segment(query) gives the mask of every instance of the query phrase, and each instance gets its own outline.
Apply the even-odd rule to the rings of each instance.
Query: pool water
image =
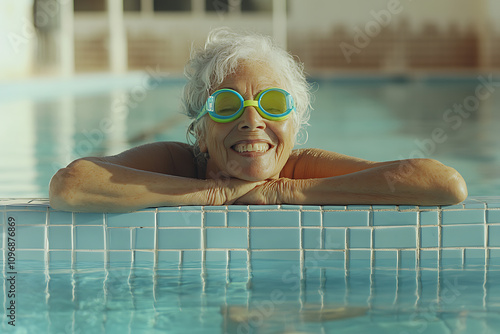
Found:
[[[479,100],[477,105],[472,105],[477,87],[481,85],[480,79],[472,77],[458,80],[432,79],[399,80],[393,79],[310,79],[314,84],[314,101],[307,142],[296,147],[315,147],[376,161],[421,157],[435,158],[457,169],[467,181],[470,196],[498,195],[500,184],[500,94],[497,85],[492,86],[492,93],[486,98]],[[186,129],[190,121],[180,113],[180,97],[185,80],[176,78],[167,78],[160,84],[145,85],[143,77],[127,84],[113,85],[102,78],[86,84],[85,89],[70,89],[66,83],[52,83],[35,87],[30,90],[21,86],[17,95],[13,92],[0,95],[1,138],[0,153],[9,159],[0,160],[0,197],[48,197],[48,182],[55,171],[82,156],[116,154],[128,148],[154,141],[186,141]],[[461,105],[468,109],[459,114],[454,108]],[[51,93],[43,94],[38,91],[43,89]],[[306,137],[301,133],[301,141]]]
[[[396,269],[380,264],[376,268],[352,262],[349,268],[343,268],[343,262],[332,261],[330,266],[299,266],[296,261],[253,260],[251,268],[246,261],[231,261],[231,269],[227,263],[208,262],[203,266],[197,261],[178,266],[163,264],[159,268],[145,262],[134,267],[127,263],[97,268],[91,263],[70,269],[66,264],[52,263],[44,269],[39,263],[24,263],[17,275],[17,308],[15,328],[8,325],[4,317],[1,333],[262,333],[496,333],[500,324],[500,266],[449,266],[445,268]]]

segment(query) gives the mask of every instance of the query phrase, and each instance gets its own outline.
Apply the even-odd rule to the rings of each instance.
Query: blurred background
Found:
[[[494,0],[103,0],[0,0],[0,193],[0,197],[47,197],[49,179],[57,169],[82,156],[114,154],[130,147],[157,140],[186,141],[185,131],[190,121],[180,113],[179,101],[184,83],[182,72],[193,46],[202,46],[210,30],[220,26],[259,32],[274,37],[277,42],[303,62],[314,89],[313,111],[306,147],[318,147],[373,160],[392,160],[413,157],[432,157],[456,168],[466,177],[471,195],[499,195],[500,179],[500,81],[500,0]]]
[[[159,66],[162,70],[170,73],[182,71],[192,44],[202,44],[210,28],[226,26],[257,31],[274,36],[284,46],[304,62],[308,73],[369,71],[387,73],[412,73],[420,71],[434,71],[449,72],[500,69],[500,0],[418,0],[308,0],[45,0],[0,0],[0,32],[2,32],[0,60],[0,79],[17,78],[38,75],[66,75],[97,71],[115,71],[142,70],[148,66]]]

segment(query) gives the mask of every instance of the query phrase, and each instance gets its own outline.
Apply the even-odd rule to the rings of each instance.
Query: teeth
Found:
[[[269,144],[265,143],[261,143],[247,144],[241,143],[243,144],[238,144],[234,146],[234,148],[237,152],[241,153],[246,152],[264,152],[268,150],[269,148]]]

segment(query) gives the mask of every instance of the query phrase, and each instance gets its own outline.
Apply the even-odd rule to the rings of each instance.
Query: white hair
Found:
[[[185,74],[188,80],[185,86],[182,101],[184,111],[193,121],[188,130],[188,141],[190,133],[197,140],[194,144],[195,149],[199,149],[197,144],[200,137],[205,134],[204,118],[195,121],[208,97],[210,93],[224,81],[226,77],[234,73],[242,63],[264,63],[271,67],[278,76],[277,81],[282,83],[284,89],[290,93],[295,101],[296,111],[293,116],[295,133],[295,138],[301,129],[308,125],[311,107],[310,102],[310,85],[307,81],[303,69],[303,64],[299,62],[290,54],[275,44],[270,37],[253,33],[245,34],[236,33],[224,28],[220,28],[211,31],[203,48],[192,50],[190,59],[185,68]]]

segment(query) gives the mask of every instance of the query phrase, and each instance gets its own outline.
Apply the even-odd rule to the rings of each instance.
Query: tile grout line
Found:
[[[250,212],[248,204],[245,211],[246,215],[247,240],[246,265],[247,272],[246,291],[246,309],[248,310],[250,306],[250,302],[251,292],[250,288],[252,284],[251,282],[252,280],[253,275],[252,266],[252,258],[250,234]]]
[[[350,241],[349,243],[350,235],[350,228],[346,228],[345,231],[345,236],[344,245],[345,249],[344,264],[346,274],[349,269],[350,253]]]
[[[373,214],[373,210],[368,211],[368,226],[370,229],[370,263],[371,271],[374,266],[375,262],[375,258],[374,241],[375,243],[374,236],[374,221],[373,223],[374,218]]]
[[[301,213],[299,210],[299,251],[300,249],[299,255],[301,278],[301,280],[305,278],[303,277],[304,273],[304,259],[305,255],[304,248],[303,242],[304,244],[304,238],[303,236],[304,230],[302,226]]]
[[[103,215],[103,238],[104,258],[104,263],[103,263],[105,267],[108,265],[109,261],[109,253],[108,236],[107,219],[107,215],[105,212]]]
[[[128,227],[129,246],[129,259],[131,262],[133,258],[134,248],[134,242],[135,228]]]
[[[134,264],[136,260],[136,254],[134,248],[135,245],[134,244],[136,240],[136,229],[131,229],[131,265],[131,269],[133,264],[134,266]]]
[[[246,215],[247,238],[247,258],[246,262],[247,270],[247,280],[246,285],[247,291],[247,295],[246,306],[248,310],[250,303],[250,296],[251,292],[250,291],[251,281],[253,276],[252,261],[251,243],[250,226],[250,215],[249,206],[247,206],[245,211]]]
[[[442,264],[441,261],[442,263],[442,211],[440,206],[438,209],[438,220],[437,224],[438,230],[438,244],[437,263],[437,268],[441,268]]]
[[[250,274],[252,270],[251,260],[252,260],[251,248],[251,244],[250,225],[250,213],[247,205],[246,218],[246,222],[247,242],[247,268],[250,278]]]
[[[325,241],[324,243],[325,236],[324,219],[323,215],[320,210],[320,218],[319,216],[320,222],[320,249],[325,249]],[[344,243],[345,245],[345,241],[344,239]],[[301,215],[302,217],[302,214]]]
[[[75,256],[76,258],[75,249],[75,237],[76,239],[75,232],[75,212],[72,212],[71,215],[72,219],[71,230],[71,272],[72,294],[72,302],[75,303],[76,299],[76,285],[75,272],[76,274],[75,265]],[[76,310],[73,310],[73,316],[72,314],[73,324],[73,328],[74,326],[76,314]]]
[[[206,278],[206,243],[207,245],[206,236],[206,213],[204,209],[204,207],[202,207],[201,216],[201,249],[202,247],[201,256],[201,268],[202,290],[202,296],[206,296],[206,283],[207,285]]]
[[[72,219],[71,232],[71,266],[74,271],[75,267],[75,256],[76,258],[75,249],[76,248],[75,245],[76,242],[75,237],[76,239],[75,232],[75,212],[72,212],[71,215]]]
[[[158,219],[159,211],[157,207],[154,213],[154,229],[153,250],[154,248],[153,257],[153,265],[155,269],[155,271],[158,267],[159,258],[158,249],[159,240],[158,242],[159,235],[158,232]]]
[[[225,207],[224,216],[224,227],[227,227],[225,228],[229,227],[228,224],[228,214],[229,212],[227,204]]]
[[[368,212],[368,220],[367,224],[370,230],[370,276],[369,274],[370,281],[369,294],[368,298],[367,303],[370,309],[372,309],[375,289],[374,275],[375,275],[375,261],[374,238],[374,224],[373,219],[374,221],[373,209]]]
[[[489,237],[488,214],[488,207],[487,203],[484,203],[484,216],[485,236],[484,263],[484,267],[483,290],[483,307],[486,311],[487,309],[487,302],[488,288],[487,290],[488,275],[487,275],[490,257],[489,242]]]
[[[418,211],[417,214],[416,236],[416,245],[415,264],[415,268],[416,270],[419,266],[420,264],[420,260],[421,240],[421,211]]]
[[[489,226],[487,222],[487,211],[485,208],[484,213],[484,249],[485,265],[488,265],[489,263],[489,254],[490,256],[489,247]]]
[[[49,239],[49,224],[50,214],[49,207],[47,207],[45,220],[44,237],[44,258],[45,266],[48,268],[50,264],[50,259],[49,252],[50,248]]]

